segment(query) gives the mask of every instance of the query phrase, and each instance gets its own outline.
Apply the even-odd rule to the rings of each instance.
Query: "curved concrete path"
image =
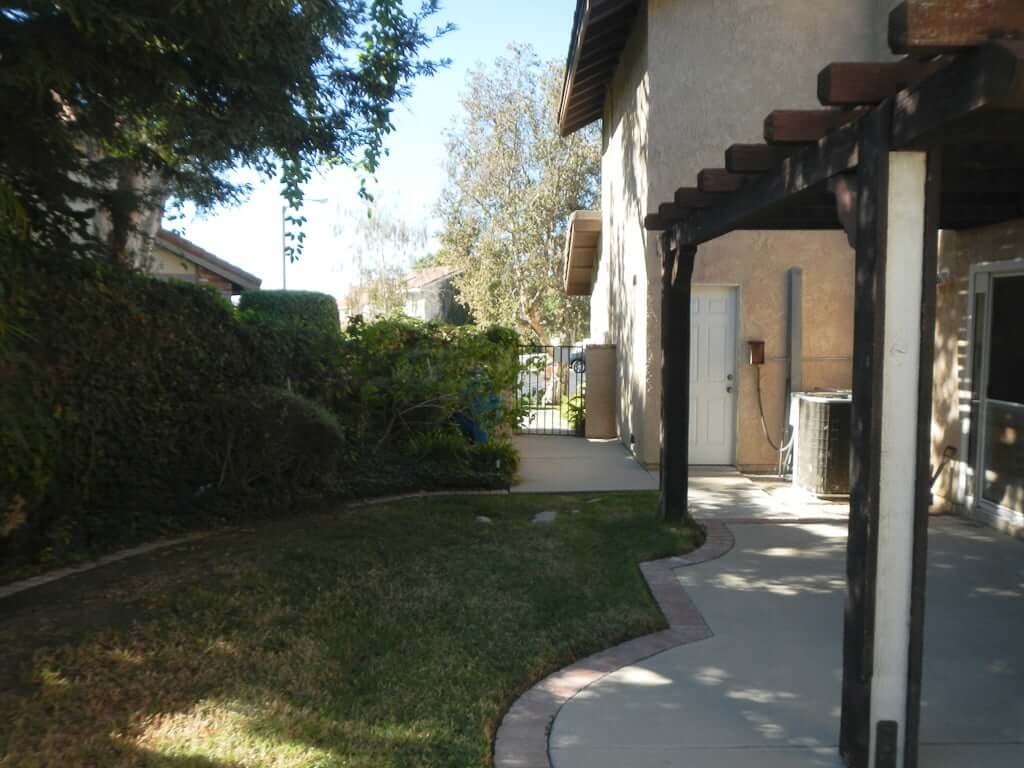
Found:
[[[601,677],[561,707],[550,731],[550,762],[556,768],[627,766],[638,768],[774,768],[842,765],[835,748],[838,733],[845,526],[836,523],[732,524],[736,545],[726,557],[675,573],[714,634],[707,640],[674,648]],[[921,768],[1008,768],[1024,766],[1024,543],[956,519],[934,519],[930,530],[929,583],[922,721]]]
[[[495,768],[783,768],[842,766],[837,754],[847,506],[809,499],[770,479],[751,480],[729,469],[703,469],[690,478],[690,498],[696,517],[709,522],[721,542],[734,535],[736,545],[718,560],[700,553],[641,566],[671,628],[599,653],[547,678],[521,697],[504,718],[495,743]],[[930,529],[920,768],[1018,768],[1024,764],[1024,543],[954,518],[935,518]],[[515,490],[560,491],[591,490],[615,475],[597,467],[622,469],[626,451],[614,444],[594,445],[577,438],[538,438],[523,446],[527,484]],[[642,467],[626,465],[630,480],[645,484]]]

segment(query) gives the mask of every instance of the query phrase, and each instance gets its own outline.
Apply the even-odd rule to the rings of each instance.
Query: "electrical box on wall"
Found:
[[[749,364],[757,366],[763,365],[765,361],[765,342],[761,340],[748,340],[749,356]]]

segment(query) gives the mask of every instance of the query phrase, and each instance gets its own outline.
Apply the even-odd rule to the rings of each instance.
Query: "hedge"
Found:
[[[337,303],[332,296],[318,292],[274,290],[243,293],[240,299],[239,308],[244,312],[249,312],[267,323],[300,328],[328,333],[337,333],[340,328],[339,311]]]
[[[326,302],[319,295],[245,294],[239,312],[211,289],[153,279],[119,267],[37,253],[25,245],[0,241],[0,453],[0,574],[71,560],[182,528],[290,509],[297,498],[436,488],[491,487],[508,483],[516,458],[506,441],[474,446],[458,428],[468,418],[493,435],[514,422],[517,414],[492,395],[513,390],[517,375],[514,333],[499,329],[452,328],[409,321],[386,321],[339,330],[335,304],[330,298],[333,327],[327,321]]]
[[[0,554],[25,553],[42,560],[65,560],[70,553],[89,550],[94,543],[139,539],[162,530],[161,520],[186,507],[198,487],[209,481],[192,436],[210,398],[235,391],[249,369],[233,308],[211,290],[153,280],[122,269],[106,268],[85,260],[30,260],[23,255],[7,253],[4,260],[4,285],[18,288],[7,296],[4,329],[4,363],[0,370],[0,408],[5,426],[0,444],[4,457],[0,509],[4,513]]]

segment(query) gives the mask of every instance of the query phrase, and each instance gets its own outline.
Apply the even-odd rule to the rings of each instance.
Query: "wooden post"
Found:
[[[925,198],[920,343],[917,421],[913,543],[910,631],[904,768],[917,768],[918,755],[924,639],[924,623],[927,565],[929,509],[931,500],[931,436],[933,372],[935,341],[936,286],[941,198],[942,156],[940,148],[931,148],[928,153]]]
[[[893,152],[890,147],[891,103],[887,103],[864,122],[859,150],[854,349],[854,405],[852,418],[851,499],[847,561],[848,594],[844,641],[844,677],[840,748],[850,768],[915,768],[917,751],[927,519],[932,347],[934,343],[935,258],[938,215],[937,164],[930,169],[925,151]]]
[[[862,120],[858,152],[856,228],[853,239],[856,251],[855,262],[854,323],[851,429],[850,504],[846,561],[847,587],[844,622],[842,702],[840,733],[840,751],[850,768],[868,768],[870,742],[870,693],[874,613],[874,547],[870,545],[877,529],[878,445],[872,438],[880,428],[880,409],[874,405],[880,399],[881,367],[875,355],[881,340],[884,286],[888,183],[888,152],[892,105],[887,102]]]
[[[690,378],[690,306],[692,273],[697,250],[696,246],[678,244],[672,232],[663,232],[659,240],[662,263],[662,433],[660,472],[660,487],[661,491],[659,511],[662,520],[678,523],[689,520],[688,501],[689,386]]]

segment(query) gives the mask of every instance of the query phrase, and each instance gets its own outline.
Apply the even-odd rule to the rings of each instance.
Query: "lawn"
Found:
[[[656,524],[654,493],[578,496],[505,496],[432,498],[329,514],[308,515],[227,533],[43,587],[0,603],[0,764],[16,766],[166,766],[174,768],[428,766],[488,766],[492,736],[506,707],[531,683],[578,657],[665,626],[637,570],[637,562],[692,549],[697,532]],[[531,517],[543,509],[560,512],[554,524],[532,524]]]

